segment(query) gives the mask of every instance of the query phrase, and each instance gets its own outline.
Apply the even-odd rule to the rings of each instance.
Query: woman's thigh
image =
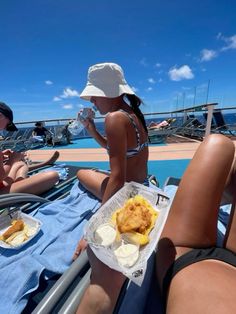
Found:
[[[109,179],[109,175],[95,170],[85,169],[80,169],[77,173],[77,177],[82,185],[89,191],[94,195],[101,200],[103,196],[107,183]]]
[[[19,178],[24,179],[22,178],[26,178],[28,171],[28,167],[25,162],[21,161],[18,161],[13,164],[8,174],[8,177],[3,181],[6,181],[6,183],[10,183],[8,182],[12,181],[11,183],[15,181]]]
[[[43,173],[39,173],[20,181],[13,183],[10,188],[10,193],[29,193],[38,195],[49,190],[51,188],[52,188],[59,179],[58,173],[54,171],[50,171]]]
[[[172,280],[170,287],[166,311],[169,314],[178,314],[187,313],[196,314],[203,313],[230,314],[235,312],[235,308],[236,292],[235,288],[236,284],[236,269],[232,266],[216,260],[206,260],[191,265],[181,270]]]

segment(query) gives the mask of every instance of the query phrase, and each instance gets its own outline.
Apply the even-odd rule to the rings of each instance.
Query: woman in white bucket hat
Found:
[[[110,173],[108,174],[86,169],[82,169],[78,171],[77,176],[81,184],[104,203],[128,181],[134,181],[140,183],[147,183],[148,139],[148,133],[144,117],[139,108],[141,101],[134,93],[130,86],[126,82],[122,68],[118,65],[114,63],[102,63],[91,66],[88,71],[88,79],[87,84],[79,97],[88,100],[94,104],[101,114],[106,115],[105,120],[105,137],[100,134],[97,130],[93,119],[89,118],[83,121],[84,126],[95,140],[108,151],[110,166]],[[90,249],[88,249],[92,270],[91,284],[85,294],[78,310],[79,313],[97,313],[98,307],[95,309],[100,299],[106,300],[104,304],[100,303],[101,307],[101,311],[112,312],[121,287],[125,279],[123,275],[111,269],[102,263],[92,254]],[[78,245],[73,259],[75,259],[86,246],[85,240],[81,240]]]
[[[109,157],[111,171],[109,175],[95,171],[86,169],[79,170],[77,176],[81,183],[92,193],[104,203],[118,190],[123,186],[126,181],[133,181],[141,183],[145,182],[147,175],[148,145],[148,137],[146,124],[142,113],[139,108],[141,101],[135,94],[125,80],[122,68],[118,65],[114,63],[101,63],[90,67],[88,73],[88,82],[80,97],[93,103],[102,115],[106,115],[105,120],[105,137],[100,134],[97,130],[93,119],[89,118],[82,122],[92,137],[103,147],[107,149]]]

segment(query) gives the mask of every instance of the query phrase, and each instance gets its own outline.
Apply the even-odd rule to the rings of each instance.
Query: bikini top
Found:
[[[145,143],[140,144],[140,134],[139,132],[136,124],[135,121],[132,116],[125,111],[123,110],[118,110],[120,111],[127,115],[127,116],[132,124],[135,130],[137,142],[137,146],[135,148],[129,149],[128,149],[126,153],[126,157],[129,158],[135,156],[140,152],[146,147],[148,146],[148,141],[144,142]],[[108,152],[109,154],[109,147],[107,147]]]

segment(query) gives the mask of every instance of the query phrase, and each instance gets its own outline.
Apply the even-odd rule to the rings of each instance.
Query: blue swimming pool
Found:
[[[148,164],[148,173],[151,174],[155,175],[158,180],[160,184],[160,187],[162,187],[166,180],[169,176],[180,178],[183,174],[190,161],[189,159],[183,159],[181,160],[171,160],[149,161]],[[80,167],[93,167],[104,170],[109,170],[109,162],[68,162],[68,164],[73,165]]]
[[[88,148],[100,148],[101,146],[92,138],[80,138],[82,139],[78,139],[71,141],[73,142],[72,144],[60,145],[55,146],[54,149],[71,149]],[[50,146],[46,146],[42,148],[40,148],[45,150],[50,149],[51,151],[52,147]],[[157,146],[155,145],[162,146],[166,146],[166,144],[150,144],[150,146]]]

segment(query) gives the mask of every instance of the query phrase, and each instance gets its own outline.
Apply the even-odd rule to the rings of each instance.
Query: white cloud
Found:
[[[149,78],[148,81],[149,83],[154,84],[157,82],[152,78]]]
[[[130,88],[135,92],[133,93],[138,92],[138,88],[137,88],[133,86]]]
[[[54,83],[52,81],[48,80],[46,80],[45,83],[47,85],[52,85]]]
[[[148,65],[147,61],[145,57],[143,57],[140,61],[139,63],[143,66],[146,66],[144,67],[148,66]]]
[[[67,99],[65,98],[79,97],[79,92],[74,89],[72,89],[68,87],[67,89],[66,87],[63,91],[63,94],[59,96],[62,98]]]
[[[53,101],[60,101],[62,99],[60,97],[56,96],[53,98]]]
[[[145,90],[149,92],[153,90],[153,88],[151,87],[149,87]]]
[[[193,74],[191,69],[188,65],[184,65],[179,68],[174,67],[170,69],[168,73],[171,80],[176,81],[180,81],[184,79],[190,79],[194,78],[194,74]]]
[[[236,34],[230,37],[223,37],[222,34],[220,38],[226,42],[227,44],[226,46],[222,47],[221,51],[225,51],[231,49],[236,49]]]
[[[204,49],[200,52],[201,56],[200,61],[203,62],[209,61],[216,57],[217,57],[217,52],[214,50]]]
[[[82,104],[77,104],[76,107],[80,108],[80,109],[84,107],[84,105]]]
[[[73,109],[73,105],[71,104],[66,104],[62,106],[62,108],[68,110],[69,109]]]
[[[155,66],[156,67],[158,68],[162,66],[161,65],[160,63],[156,63]]]

